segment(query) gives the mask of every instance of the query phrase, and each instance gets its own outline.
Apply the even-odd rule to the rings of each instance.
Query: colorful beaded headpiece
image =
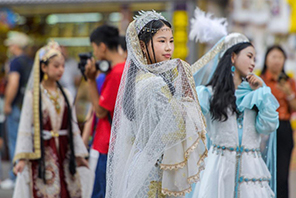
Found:
[[[53,40],[52,40],[50,41],[49,41],[47,45],[40,49],[39,54],[39,59],[44,62],[45,62],[53,56],[57,54],[60,54],[61,52],[61,50],[59,44]]]
[[[157,20],[161,19],[167,21],[161,14],[162,13],[158,13],[154,10],[150,11],[145,11],[141,10],[143,11],[139,11],[139,15],[137,15],[134,17],[136,29],[137,33],[139,34],[140,32],[146,24],[153,20]],[[145,31],[157,31],[157,30],[146,28]]]

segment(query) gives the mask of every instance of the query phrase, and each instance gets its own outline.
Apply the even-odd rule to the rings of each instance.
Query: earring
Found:
[[[147,61],[146,54],[143,50],[142,52],[143,54],[144,64],[145,64],[149,63]]]
[[[48,80],[48,75],[45,73],[43,77],[43,78],[45,81]]]
[[[231,70],[232,74],[234,72],[236,68],[234,68],[236,67],[232,65]]]

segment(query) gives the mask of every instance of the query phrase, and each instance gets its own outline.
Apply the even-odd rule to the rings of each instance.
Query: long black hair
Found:
[[[75,175],[76,171],[76,166],[75,155],[73,138],[72,123],[72,111],[71,106],[65,92],[59,82],[58,81],[56,82],[58,87],[61,91],[66,103],[67,107],[67,122],[69,135],[68,139],[70,147],[69,171],[70,171],[71,175]],[[39,115],[40,129],[41,155],[41,159],[40,157],[39,162],[38,177],[42,179],[43,179],[44,183],[46,183],[45,174],[46,169],[45,165],[45,161],[44,144],[42,133],[43,129],[43,123],[42,114],[43,116],[42,109],[42,104],[41,93],[40,91],[39,104]],[[51,58],[52,58],[58,55],[55,55],[51,57],[46,61],[41,61],[39,66],[43,65],[42,64],[48,65],[49,62]],[[41,82],[44,76],[44,73],[40,67],[40,82]]]
[[[132,61],[131,61],[129,69],[127,73],[127,77],[126,88],[124,95],[123,102],[123,109],[124,113],[131,122],[135,117],[135,106],[134,102],[135,96],[135,80],[138,69],[134,62]],[[160,19],[158,20],[153,20],[146,24],[139,33],[138,37],[140,41],[144,42],[149,60],[152,64],[153,62],[151,56],[149,53],[148,47],[149,41],[151,44],[152,49],[153,53],[154,61],[156,64],[156,61],[153,43],[152,37],[156,34],[158,30],[165,26],[169,27],[170,28],[172,27],[170,23],[164,20]],[[174,87],[169,85],[169,87],[172,93],[174,93]],[[168,83],[166,79],[164,78],[167,84]]]
[[[235,113],[239,113],[236,106],[235,88],[232,74],[231,70],[232,64],[231,58],[233,53],[238,55],[240,51],[252,45],[252,44],[248,42],[243,42],[245,43],[240,43],[233,46],[227,50],[220,60],[212,78],[206,86],[212,86],[213,91],[213,95],[210,101],[210,111],[212,120],[223,121],[221,122],[227,121],[228,117],[227,111],[228,111],[229,107],[233,114]]]
[[[282,52],[283,55],[286,61],[287,57],[287,56],[285,52],[281,46],[277,45],[272,45],[274,46],[269,47],[266,52],[264,61],[264,65],[262,70],[261,75],[264,75],[267,69],[266,60],[267,62],[267,57],[271,51],[274,51],[272,50],[276,49]],[[285,74],[284,66],[282,69],[282,73],[286,75],[288,77],[286,73]]]

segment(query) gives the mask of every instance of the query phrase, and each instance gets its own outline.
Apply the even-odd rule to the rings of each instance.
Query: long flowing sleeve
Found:
[[[20,122],[18,132],[14,161],[18,160],[19,159],[29,159],[33,154],[34,143],[33,138],[33,93],[29,91],[28,90],[25,94],[24,99]]]
[[[258,114],[256,118],[256,128],[257,132],[264,134],[269,134],[277,129],[279,125],[279,116],[277,111],[275,110],[279,107],[275,104],[277,104],[277,101],[274,101],[275,99],[273,95],[270,92],[270,88],[266,87],[261,88],[264,89],[268,89],[268,92],[270,93],[265,94],[266,95],[262,97],[266,100],[262,101],[260,106],[258,106],[258,110],[259,110]]]
[[[204,115],[207,115],[209,113],[210,107],[210,101],[209,101],[211,97],[212,93],[211,88],[207,87],[202,85],[203,86],[197,86],[196,89],[200,105],[202,111]]]
[[[258,133],[265,134],[269,134],[273,132],[278,128],[279,124],[279,120],[278,113],[276,110],[279,106],[279,105],[276,99],[272,94],[270,88],[266,86],[261,87],[256,90],[252,90],[247,82],[243,82],[239,87],[237,91],[236,90],[237,104],[239,110],[242,111],[246,108],[251,109],[255,106],[258,108],[258,113],[256,119],[256,129]]]
[[[188,97],[183,98],[181,103],[172,98],[167,106],[166,112],[170,111],[174,121],[167,125],[162,125],[168,128],[176,129],[178,130],[172,130],[173,133],[163,134],[163,137],[169,137],[168,139],[174,138],[183,139],[183,141],[164,151],[162,163],[160,165],[163,173],[162,184],[162,193],[171,196],[182,196],[191,191],[190,185],[198,181],[201,170],[205,167],[203,162],[207,154],[207,150],[205,146],[205,128],[201,122],[192,122],[191,118],[195,116],[203,116],[201,111],[199,115],[197,114],[199,107],[195,101]]]

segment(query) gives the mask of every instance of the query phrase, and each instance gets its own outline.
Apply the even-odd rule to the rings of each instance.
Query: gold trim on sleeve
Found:
[[[214,58],[217,54],[218,53],[223,49],[224,45],[224,40],[222,41],[213,49],[202,57],[191,66],[192,74],[194,74],[205,65]]]

